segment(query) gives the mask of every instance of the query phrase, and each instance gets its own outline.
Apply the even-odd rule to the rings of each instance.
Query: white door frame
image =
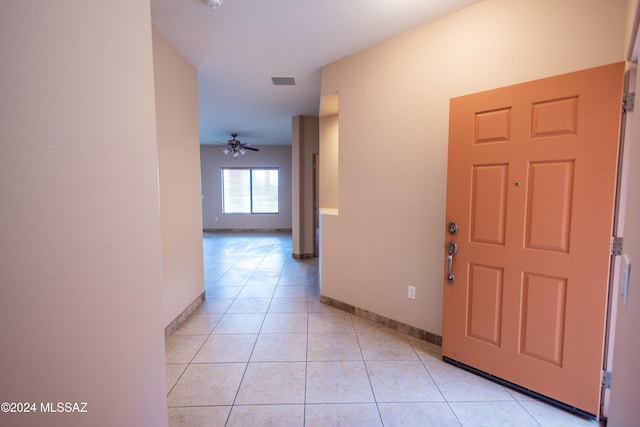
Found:
[[[605,369],[612,372],[610,390],[606,390],[603,403],[603,414],[613,426],[634,424],[640,417],[640,409],[637,404],[640,381],[638,377],[635,360],[640,349],[637,337],[636,325],[640,324],[640,275],[638,269],[640,265],[640,200],[639,174],[640,162],[640,114],[628,112],[625,117],[621,150],[621,164],[618,183],[618,211],[616,219],[616,235],[623,238],[622,256],[615,256],[612,266],[612,279],[610,293],[610,313],[608,339],[608,350],[605,356]],[[640,47],[640,8],[636,0],[633,5],[633,23],[629,34],[627,58],[629,62],[627,77],[629,84],[629,91],[635,91],[635,87],[640,87],[637,65]],[[636,264],[635,271],[629,277],[629,294],[631,298],[626,307],[621,296],[621,287],[624,277],[623,269],[630,262]]]

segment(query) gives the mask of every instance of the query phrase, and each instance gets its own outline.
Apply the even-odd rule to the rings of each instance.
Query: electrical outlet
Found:
[[[414,300],[415,300],[416,288],[413,286],[408,286],[408,298]]]

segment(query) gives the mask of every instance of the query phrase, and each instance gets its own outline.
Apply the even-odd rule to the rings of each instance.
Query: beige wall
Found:
[[[153,33],[153,44],[159,177],[160,183],[160,200],[162,233],[164,326],[170,324],[184,309],[204,292],[202,232],[202,213],[200,187],[200,153],[198,115],[197,71],[155,27]]]
[[[167,426],[162,307],[162,265],[150,11],[148,0],[117,0],[88,4],[84,1],[30,2],[11,0],[0,3],[0,94],[0,236],[0,401],[26,402],[44,402],[87,402],[86,414],[0,414],[0,426]]]
[[[320,209],[338,209],[338,170],[339,162],[338,158],[339,128],[339,118],[338,114],[333,114],[321,117],[319,130],[322,156],[320,160],[321,164],[319,176],[321,190],[319,196]]]
[[[292,189],[291,146],[280,146],[276,145],[258,146],[259,152],[248,151],[246,155],[238,157],[235,161],[232,156],[225,156],[220,146],[202,145],[201,150],[202,192],[202,212],[204,229],[229,229],[236,230],[251,229],[266,230],[283,229],[290,230],[292,226]],[[222,215],[222,196],[221,167],[278,167],[280,171],[280,197],[279,214],[237,215]]]
[[[627,1],[575,0],[488,0],[367,50],[324,67],[322,74],[322,95],[339,92],[339,141],[338,216],[323,217],[321,266],[322,294],[437,334],[441,334],[445,228],[445,202],[449,98],[460,95],[623,60]],[[416,286],[416,301],[407,300],[407,285]]]

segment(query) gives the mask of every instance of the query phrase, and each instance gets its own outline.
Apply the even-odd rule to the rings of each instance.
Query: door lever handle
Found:
[[[453,274],[452,273],[452,261],[453,255],[448,255],[447,259],[448,269],[448,279],[447,277],[448,283],[453,283],[455,278]]]
[[[455,277],[452,271],[453,265],[453,257],[457,252],[458,248],[457,243],[456,243],[452,241],[447,246],[447,251],[449,255],[447,257],[448,275],[447,279],[450,284],[454,283]]]

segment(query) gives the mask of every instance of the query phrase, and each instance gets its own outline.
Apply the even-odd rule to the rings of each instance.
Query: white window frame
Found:
[[[254,215],[275,214],[279,214],[280,194],[280,184],[279,167],[221,167],[222,207],[222,215]],[[225,196],[225,170],[247,171],[249,172],[248,189],[248,209],[242,210],[234,209],[233,207],[227,208],[227,202]],[[276,189],[277,193],[276,198],[276,209],[271,211],[258,211],[256,207],[254,191],[254,171],[276,171],[278,184]]]

